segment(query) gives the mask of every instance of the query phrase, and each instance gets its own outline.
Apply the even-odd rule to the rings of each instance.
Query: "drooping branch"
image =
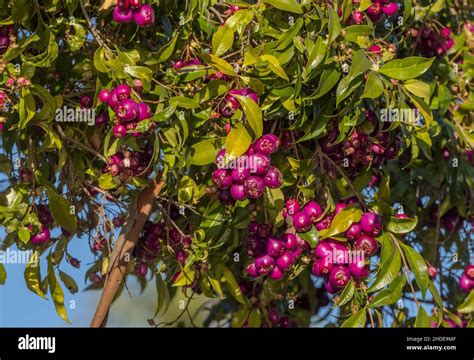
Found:
[[[101,297],[90,326],[93,327],[104,327],[110,307],[119,288],[122,282],[132,255],[132,252],[137,242],[144,225],[149,216],[153,206],[156,196],[158,196],[164,184],[159,175],[153,182],[151,186],[142,191],[131,205],[129,211],[129,216],[115,245],[111,255],[107,276]]]

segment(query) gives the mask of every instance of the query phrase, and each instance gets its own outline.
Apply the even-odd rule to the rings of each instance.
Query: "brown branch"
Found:
[[[122,282],[132,255],[132,252],[137,242],[144,225],[149,216],[155,200],[165,183],[161,179],[161,174],[153,181],[152,186],[141,191],[136,201],[131,204],[127,225],[123,227],[122,231],[116,243],[111,255],[107,278],[104,287],[99,303],[91,323],[90,327],[105,327],[106,321],[110,307],[119,288]]]

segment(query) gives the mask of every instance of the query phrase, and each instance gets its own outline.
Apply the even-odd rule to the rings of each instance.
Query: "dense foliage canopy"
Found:
[[[7,232],[1,247],[34,251],[25,271],[26,286],[39,296],[52,298],[59,316],[68,321],[63,291],[79,291],[74,276],[63,271],[63,265],[87,266],[67,250],[70,242],[80,242],[96,255],[86,274],[87,289],[105,288],[120,235],[136,244],[127,261],[127,277],[137,277],[143,286],[157,286],[158,297],[155,317],[164,312],[178,291],[191,301],[197,297],[210,299],[200,311],[206,314],[205,326],[267,327],[318,326],[367,327],[474,327],[474,268],[473,263],[474,179],[473,126],[474,95],[471,90],[474,67],[472,9],[459,0],[406,0],[399,2],[384,0],[265,0],[238,2],[211,0],[88,0],[6,0],[0,10],[0,96],[2,137],[0,168],[5,178],[0,199],[0,222]],[[132,240],[138,195],[160,182],[160,187],[144,227]],[[4,266],[0,263],[0,283],[8,281]],[[38,267],[38,258],[47,259],[47,269]]]

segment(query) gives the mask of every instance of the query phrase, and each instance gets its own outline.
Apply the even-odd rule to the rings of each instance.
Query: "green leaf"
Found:
[[[53,262],[48,258],[48,280],[50,292],[55,306],[56,311],[61,318],[66,322],[70,324],[64,304],[64,294],[62,289],[56,277]]]
[[[172,40],[161,48],[158,52],[149,54],[149,59],[148,59],[143,62],[147,65],[156,65],[156,64],[164,62],[170,58],[174,51],[175,46],[178,38],[178,36],[175,36]]]
[[[31,234],[30,230],[24,227],[20,227],[18,231],[18,236],[20,240],[21,241],[25,244],[30,240],[30,236]]]
[[[275,47],[276,52],[277,51],[284,50],[292,43],[302,27],[304,23],[303,19],[299,18],[298,19],[289,29],[282,33]]]
[[[417,316],[415,322],[415,328],[430,328],[430,323],[429,318],[425,310],[421,304],[419,307]]]
[[[307,75],[314,69],[322,62],[326,55],[326,45],[325,45],[322,37],[320,36],[319,35],[314,46],[311,52],[311,54],[309,54],[308,61],[306,66],[305,71]]]
[[[19,104],[19,126],[20,130],[26,127],[30,120],[32,120],[36,113],[36,106],[34,98],[29,88],[25,87],[22,90],[21,96]]]
[[[384,65],[378,70],[378,72],[389,77],[393,79],[402,80],[407,80],[415,78],[421,75],[427,71],[431,66],[435,58],[434,57],[429,59],[420,57],[408,57],[403,59],[395,59]]]
[[[465,300],[458,308],[458,312],[463,313],[470,313],[474,312],[474,290],[471,290],[469,294]]]
[[[0,285],[4,285],[6,281],[7,277],[7,273],[5,268],[3,264],[1,262],[0,265]]]
[[[401,243],[403,249],[408,262],[413,273],[415,277],[415,280],[422,293],[424,299],[429,282],[428,268],[425,261],[421,255],[408,245]]]
[[[383,234],[380,239],[382,243],[382,250],[380,264],[380,268],[376,278],[372,285],[369,287],[368,292],[373,292],[378,290],[384,287],[391,282],[396,278],[400,271],[401,265],[401,256],[399,252],[393,245],[389,235],[387,234]]]
[[[248,322],[248,326],[246,327],[253,328],[260,328],[261,326],[261,320],[260,313],[258,309],[252,309],[249,315]]]
[[[118,183],[110,173],[107,173],[100,175],[98,179],[97,180],[99,189],[108,190],[116,188],[118,185]]]
[[[295,0],[262,0],[262,2],[270,5],[280,10],[298,14],[302,14],[303,12],[302,5],[300,4]]]
[[[56,193],[54,189],[48,186],[46,190],[52,215],[54,219],[61,227],[65,229],[71,233],[75,233],[77,228],[77,219],[75,215],[70,213],[72,209],[70,202],[60,195]]]
[[[345,287],[339,298],[338,303],[337,301],[337,306],[341,307],[350,301],[353,297],[355,292],[355,288],[354,279],[351,279]]]
[[[263,132],[263,117],[262,112],[260,108],[257,103],[250,98],[245,96],[232,95],[237,98],[243,110],[248,122],[254,133],[257,138],[261,137]]]
[[[73,52],[80,50],[84,44],[84,43],[86,39],[86,33],[84,27],[79,24],[75,22],[73,22],[68,25],[73,26],[74,30],[74,34],[71,34],[67,37],[66,37],[68,44],[69,42],[70,47]]]
[[[169,101],[170,105],[178,107],[191,109],[200,107],[199,103],[192,99],[184,96],[177,96],[169,99]]]
[[[236,300],[240,303],[246,305],[247,303],[246,299],[245,298],[242,293],[241,289],[234,276],[232,272],[225,266],[221,264],[219,264],[217,268],[218,273],[222,274],[223,278],[224,276],[226,286],[229,291],[234,298]]]
[[[226,61],[213,54],[201,54],[200,57],[210,66],[220,71],[225,74],[230,76],[234,76],[236,75],[234,70],[232,66]]]
[[[400,274],[396,279],[391,282],[388,288],[380,291],[374,297],[370,304],[371,308],[379,307],[381,306],[394,304],[396,302],[401,298],[402,294],[402,290],[406,283],[406,278],[404,274]]]
[[[328,41],[327,45],[329,46],[339,35],[341,31],[341,26],[337,12],[331,7],[328,7],[329,17],[329,34]]]
[[[325,95],[338,83],[341,75],[339,71],[335,68],[331,68],[323,71],[321,75],[318,87],[314,93],[310,96],[304,99],[307,101],[318,99]]]
[[[189,286],[190,285],[194,282],[195,277],[195,273],[194,269],[185,267],[180,273],[176,280],[174,282],[172,286],[175,287]]]
[[[427,103],[429,102],[430,94],[430,86],[426,83],[422,81],[416,80],[408,80],[403,85],[408,91],[416,96],[421,98]]]
[[[231,130],[227,136],[225,148],[227,153],[230,158],[238,157],[244,154],[248,149],[252,142],[252,138],[248,132],[243,124],[239,123],[233,128]]]
[[[47,299],[40,287],[40,254],[38,250],[37,250],[32,253],[28,262],[25,268],[24,276],[28,289],[45,299]]]
[[[193,165],[202,166],[210,164],[214,162],[217,154],[217,150],[214,146],[214,140],[205,140],[191,146],[190,151],[190,163]]]
[[[406,218],[398,218],[391,216],[390,221],[387,225],[387,229],[391,232],[397,234],[405,234],[410,232],[414,230],[417,224],[418,219],[416,216],[414,219]]]
[[[372,35],[374,29],[372,25],[354,25],[344,28],[344,36],[347,41],[353,42],[357,42],[359,36],[366,37],[367,37]]]
[[[225,23],[225,25],[232,29],[233,31],[237,31],[239,35],[242,35],[245,29],[252,20],[254,16],[254,14],[252,10],[243,9],[238,11],[231,16],[229,17]]]
[[[365,307],[351,315],[341,326],[341,328],[361,328],[365,326],[366,322],[366,311],[367,311],[366,307]]]
[[[129,74],[131,76],[142,80],[146,82],[151,82],[152,77],[153,75],[153,71],[149,68],[141,66],[127,65],[124,68],[125,72]]]
[[[212,43],[213,53],[217,56],[221,56],[231,48],[233,44],[234,40],[234,30],[228,26],[225,25],[220,27],[212,37]]]
[[[311,248],[315,248],[317,246],[319,239],[318,233],[315,227],[313,226],[312,225],[311,229],[306,232],[297,234],[299,237],[307,242],[308,242],[311,247]]]
[[[364,92],[361,97],[364,98],[368,98],[375,99],[381,96],[384,90],[384,85],[382,81],[377,74],[377,73],[372,71],[368,75],[365,87]]]
[[[61,280],[68,289],[69,290],[71,294],[73,294],[77,293],[78,289],[78,286],[74,279],[72,277],[60,270],[59,271],[59,275]]]
[[[345,208],[338,213],[333,220],[331,225],[329,229],[320,230],[319,234],[321,239],[329,238],[333,236],[344,232],[349,229],[353,222],[357,222],[361,219],[362,215],[362,211],[358,208],[351,206]]]
[[[262,61],[267,61],[270,68],[272,72],[276,74],[278,76],[288,81],[289,81],[289,79],[283,68],[282,68],[279,60],[275,57],[271,55],[263,55],[260,57]]]

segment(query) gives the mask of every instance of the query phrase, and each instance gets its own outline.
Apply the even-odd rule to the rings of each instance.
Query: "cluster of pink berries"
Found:
[[[390,141],[390,136],[388,132],[381,132],[373,135],[373,137],[358,131],[354,131],[350,137],[342,142],[337,144],[335,142],[339,135],[338,129],[332,128],[324,138],[320,139],[320,144],[321,148],[331,159],[347,168],[349,174],[358,173],[371,163],[376,167],[382,165],[386,159],[393,159],[398,155],[399,147],[397,143]]]
[[[125,180],[133,176],[147,176],[151,173],[152,169],[148,166],[153,156],[153,147],[147,145],[143,151],[131,151],[127,150],[116,153],[108,158],[108,163],[102,167],[102,173],[108,173],[115,177],[119,175],[121,179]]]
[[[133,21],[135,22],[137,26],[142,27],[153,25],[155,20],[155,15],[154,10],[152,6],[147,4],[142,4],[142,0],[118,0],[116,5],[113,11],[113,18],[115,22],[120,23],[129,23]]]
[[[114,135],[119,138],[124,137],[130,131],[133,137],[146,136],[146,133],[132,131],[136,128],[139,122],[143,121],[152,117],[152,110],[146,103],[142,102],[136,103],[131,97],[131,88],[126,84],[122,84],[110,90],[106,89],[101,90],[98,97],[101,102],[108,105],[115,113],[114,123],[117,123],[113,128]],[[109,120],[105,113],[99,121],[100,124],[106,123]],[[153,129],[155,123],[152,123],[149,131]]]
[[[429,27],[425,27],[421,29],[416,28],[412,28],[409,32],[410,40],[419,50],[423,56],[427,57],[440,56],[445,55],[448,50],[451,49],[454,44],[454,39],[453,41],[451,30],[447,27],[442,28],[439,33],[435,30]]]
[[[242,201],[246,199],[256,199],[262,196],[266,187],[274,189],[281,187],[283,176],[277,167],[271,166],[271,160],[270,155],[278,151],[280,145],[280,141],[278,137],[272,134],[265,134],[253,143],[244,155],[236,159],[229,161],[226,157],[226,149],[220,150],[216,158],[216,163],[219,167],[212,174],[212,181],[219,190],[219,197],[224,204],[228,204],[238,201]]]
[[[185,249],[190,247],[192,242],[191,237],[187,236],[183,236],[179,230],[173,227],[169,230],[163,222],[155,223],[147,221],[143,229],[143,233],[138,242],[133,254],[136,260],[135,273],[140,276],[146,276],[148,271],[148,267],[146,263],[155,260],[161,247],[161,243],[165,243],[173,250],[176,263],[184,265],[188,256]]]
[[[471,264],[466,267],[463,274],[459,280],[459,285],[462,290],[466,292],[470,292],[474,287],[474,265]]]
[[[255,103],[259,104],[259,98],[257,94],[253,90],[249,88],[243,88],[241,89],[234,89],[229,92],[221,106],[219,110],[220,115],[227,118],[231,117],[237,110],[240,106],[239,100],[234,95],[240,96],[244,96],[252,99]]]
[[[365,10],[365,13],[373,23],[377,23],[385,16],[391,16],[395,14],[398,10],[398,4],[395,2],[390,2],[387,0],[372,0],[372,5]],[[351,24],[362,24],[364,21],[364,12],[358,11],[353,11],[348,21]],[[353,0],[353,3],[360,3],[360,0]],[[342,10],[339,15],[342,16]]]
[[[299,258],[304,250],[308,249],[308,244],[296,235],[291,233],[284,234],[281,238],[271,235],[271,231],[270,226],[252,221],[248,227],[249,236],[244,241],[244,246],[246,247],[248,255],[253,258],[252,262],[246,267],[246,272],[250,277],[255,278],[260,276],[267,275],[272,279],[278,281],[284,277],[284,272],[288,270]]]

